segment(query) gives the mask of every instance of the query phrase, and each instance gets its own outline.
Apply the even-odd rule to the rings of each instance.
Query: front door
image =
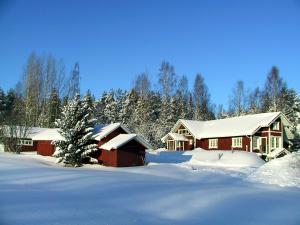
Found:
[[[267,151],[267,139],[268,138],[265,137],[261,138],[261,149],[262,153],[266,153]]]
[[[175,150],[175,145],[173,140],[168,140],[167,145],[167,149],[170,150]]]

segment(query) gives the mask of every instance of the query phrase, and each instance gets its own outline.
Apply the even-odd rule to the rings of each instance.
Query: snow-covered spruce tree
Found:
[[[91,115],[91,109],[89,106],[87,97],[82,101],[79,94],[76,94],[75,98],[66,105],[63,109],[62,114],[60,119],[56,120],[56,126],[60,128],[60,133],[65,140],[55,141],[54,143],[57,148],[53,156],[58,157],[58,162],[62,162],[67,165],[75,166],[79,166],[85,161],[89,159],[92,162],[96,161],[90,157],[90,154],[97,151],[97,145],[93,143],[92,136],[95,123],[95,119]]]

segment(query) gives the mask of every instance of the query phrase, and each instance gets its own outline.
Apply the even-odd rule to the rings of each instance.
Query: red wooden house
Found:
[[[138,166],[144,165],[145,159],[145,150],[152,147],[141,137],[135,134],[119,134],[119,135],[110,140],[104,144],[99,146],[100,150],[100,154],[97,159],[104,165],[109,166],[119,167]]]
[[[287,147],[288,143],[288,139],[293,138],[289,129],[290,124],[285,115],[279,112],[272,113],[265,113],[241,116],[217,120],[205,121],[185,120],[179,119],[172,129],[162,140],[165,143],[168,150],[191,150],[197,147],[208,150],[240,150],[260,153],[263,155],[267,155],[277,148]]]
[[[145,152],[146,149],[151,147],[143,138],[135,134],[130,134],[130,131],[120,123],[115,123],[108,125],[95,125],[93,138],[98,145],[99,151],[96,155],[99,162],[107,166],[135,166],[144,164]],[[51,142],[55,140],[63,140],[63,137],[59,133],[59,129],[55,128],[38,128],[30,128],[26,137],[26,138],[20,140],[20,144],[22,145],[22,151],[35,151],[39,154],[45,156],[52,156],[55,150],[55,146]]]

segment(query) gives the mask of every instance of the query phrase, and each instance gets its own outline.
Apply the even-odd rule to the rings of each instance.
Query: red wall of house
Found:
[[[110,151],[102,149],[100,149],[99,155],[97,159],[98,159],[99,163],[104,165],[107,166],[117,167],[117,150],[114,150],[114,149]]]
[[[242,150],[246,151],[247,149],[249,152],[250,148],[250,139],[244,135],[242,143],[243,147],[241,148],[232,148],[232,137],[228,137],[218,138],[218,148],[216,149],[210,149],[208,148],[209,144],[209,139],[204,139],[198,140],[197,138],[196,142],[196,146],[207,150]]]
[[[132,140],[119,148],[120,149],[114,149],[110,151],[102,149],[100,149],[99,156],[97,157],[99,162],[100,163],[106,166],[116,167],[120,167],[139,166],[144,165],[145,155],[145,147],[136,141]]]
[[[55,150],[55,146],[50,143],[53,141],[37,141],[37,153],[44,156],[52,156]]]
[[[135,140],[131,140],[131,141],[120,147],[117,151],[117,166],[119,167],[138,166],[144,165],[145,157],[145,147]]]
[[[33,141],[33,146],[22,145],[21,148],[21,152],[38,151],[37,150],[37,142],[35,141]]]

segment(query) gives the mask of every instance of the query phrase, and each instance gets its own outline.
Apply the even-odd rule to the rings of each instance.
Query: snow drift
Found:
[[[280,186],[295,187],[300,187],[300,153],[293,153],[283,157],[272,160],[259,168],[249,175],[248,180],[255,182],[259,182],[269,184],[276,184]]]
[[[237,167],[258,167],[263,165],[264,161],[258,156],[254,153],[247,152],[243,151],[239,151],[217,150],[204,150],[200,148],[197,148],[196,150],[190,151],[185,152],[184,155],[191,155],[190,163],[194,164],[209,165],[214,166]]]

